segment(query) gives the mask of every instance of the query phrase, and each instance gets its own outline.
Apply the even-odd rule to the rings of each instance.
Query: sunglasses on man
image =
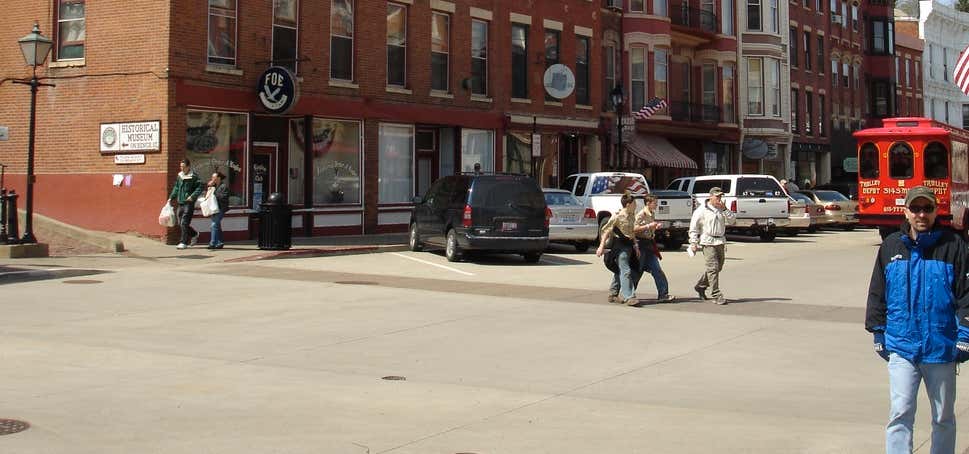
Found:
[[[915,214],[923,213],[928,214],[935,212],[936,207],[932,205],[914,205],[908,207],[909,211]]]

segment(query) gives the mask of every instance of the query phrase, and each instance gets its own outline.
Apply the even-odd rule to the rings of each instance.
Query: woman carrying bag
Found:
[[[225,181],[225,175],[220,172],[214,172],[208,184],[211,193],[211,197],[214,197],[218,205],[218,210],[211,215],[211,227],[210,225],[211,237],[207,249],[221,249],[224,247],[223,238],[223,234],[221,226],[222,219],[229,208],[229,190]]]
[[[639,266],[639,249],[634,239],[635,216],[636,205],[635,200],[630,193],[626,191],[620,199],[623,208],[613,215],[600,232],[600,244],[596,252],[597,256],[602,257],[609,242],[609,252],[605,259],[606,266],[614,273],[610,289],[609,302],[619,303],[631,306],[638,304],[638,299],[634,298],[633,268]]]

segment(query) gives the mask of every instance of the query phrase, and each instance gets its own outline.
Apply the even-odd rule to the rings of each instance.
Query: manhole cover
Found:
[[[10,419],[0,419],[0,435],[7,435],[16,433],[24,431],[30,427],[29,423],[22,421]]]
[[[378,282],[370,281],[335,281],[336,284],[349,285],[379,285],[379,283]]]
[[[75,279],[73,280],[68,280],[62,281],[62,283],[71,284],[96,284],[104,282],[99,280],[83,279]]]
[[[400,376],[386,376],[381,378],[384,380],[397,381],[402,381],[406,380],[406,377]]]

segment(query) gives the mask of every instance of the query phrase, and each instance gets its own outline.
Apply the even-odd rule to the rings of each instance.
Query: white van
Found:
[[[732,226],[728,226],[728,232],[758,236],[764,241],[773,241],[778,228],[787,227],[790,222],[789,215],[790,208],[789,199],[777,180],[772,175],[738,174],[736,175],[712,175],[684,177],[673,180],[667,189],[683,191],[695,195],[698,204],[704,203],[708,197],[711,188],[718,187],[724,191],[723,200],[728,209],[736,213],[736,223]]]

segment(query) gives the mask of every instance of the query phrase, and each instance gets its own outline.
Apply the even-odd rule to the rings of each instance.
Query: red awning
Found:
[[[625,143],[625,148],[631,152],[636,156],[644,160],[649,165],[658,167],[698,169],[696,162],[681,152],[663,137],[653,135],[635,134],[630,141]]]

